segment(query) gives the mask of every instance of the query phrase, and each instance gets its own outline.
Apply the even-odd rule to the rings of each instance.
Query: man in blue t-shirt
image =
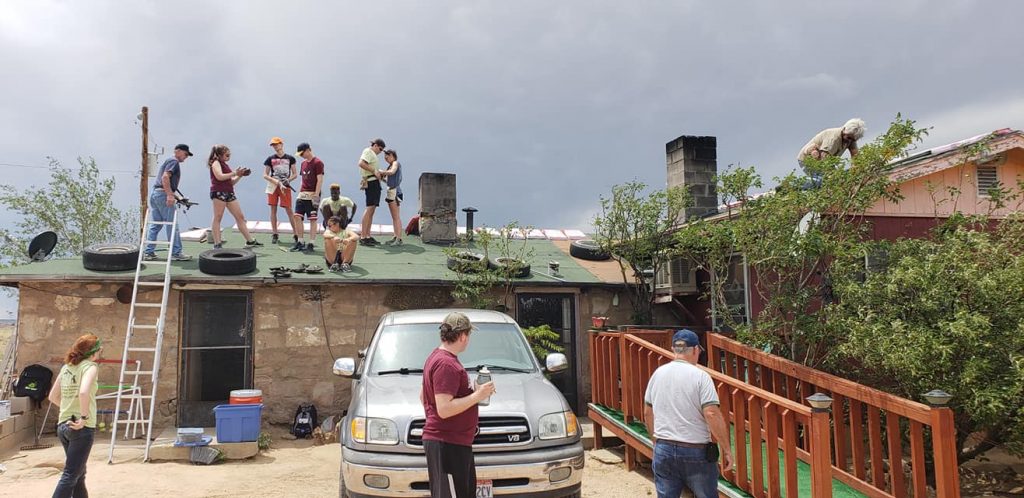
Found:
[[[174,148],[173,157],[165,161],[161,166],[157,175],[157,180],[149,200],[150,218],[152,222],[173,222],[176,199],[174,194],[177,190],[180,179],[180,164],[193,155],[186,144],[179,144]],[[183,253],[179,230],[175,226],[172,234],[171,225],[152,224],[148,227],[147,241],[155,241],[162,228],[167,226],[168,240],[173,238],[171,258],[175,261],[190,261],[192,257]],[[155,244],[148,244],[145,249],[144,260],[149,261],[154,261],[159,259],[155,253]]]

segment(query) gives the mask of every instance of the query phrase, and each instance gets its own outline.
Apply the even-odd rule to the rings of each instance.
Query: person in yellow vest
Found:
[[[57,434],[66,454],[65,467],[53,494],[53,498],[89,497],[85,484],[86,464],[94,441],[96,422],[97,365],[94,360],[98,360],[102,349],[102,343],[95,335],[85,334],[78,338],[67,353],[63,365],[49,394],[49,401],[60,407],[58,419]]]

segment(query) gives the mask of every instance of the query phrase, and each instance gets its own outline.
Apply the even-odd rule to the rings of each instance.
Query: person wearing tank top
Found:
[[[211,181],[210,196],[213,206],[212,234],[215,250],[223,247],[221,228],[221,222],[225,209],[230,212],[246,242],[246,247],[254,247],[263,245],[249,233],[245,218],[234,192],[234,185],[249,174],[249,169],[241,167],[233,171],[228,164],[231,154],[230,149],[225,145],[214,145],[208,159],[209,172]]]
[[[95,438],[97,377],[98,368],[96,362],[102,350],[102,343],[95,335],[85,334],[77,339],[65,356],[65,363],[61,368],[48,397],[50,402],[59,406],[57,434],[66,454],[65,466],[53,494],[53,498],[88,497],[85,481],[86,465]]]

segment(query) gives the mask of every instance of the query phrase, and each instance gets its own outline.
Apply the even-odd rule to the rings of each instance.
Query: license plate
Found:
[[[478,480],[476,486],[476,498],[493,498],[493,480]]]

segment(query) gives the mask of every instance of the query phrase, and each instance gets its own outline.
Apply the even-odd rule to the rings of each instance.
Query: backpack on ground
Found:
[[[297,408],[292,428],[289,432],[297,438],[307,438],[312,436],[314,428],[318,427],[317,409],[313,404],[303,403]]]
[[[48,396],[53,378],[53,374],[51,370],[43,365],[35,364],[27,366],[23,369],[15,385],[14,390],[15,396],[28,397],[34,401],[39,402],[43,400]]]

